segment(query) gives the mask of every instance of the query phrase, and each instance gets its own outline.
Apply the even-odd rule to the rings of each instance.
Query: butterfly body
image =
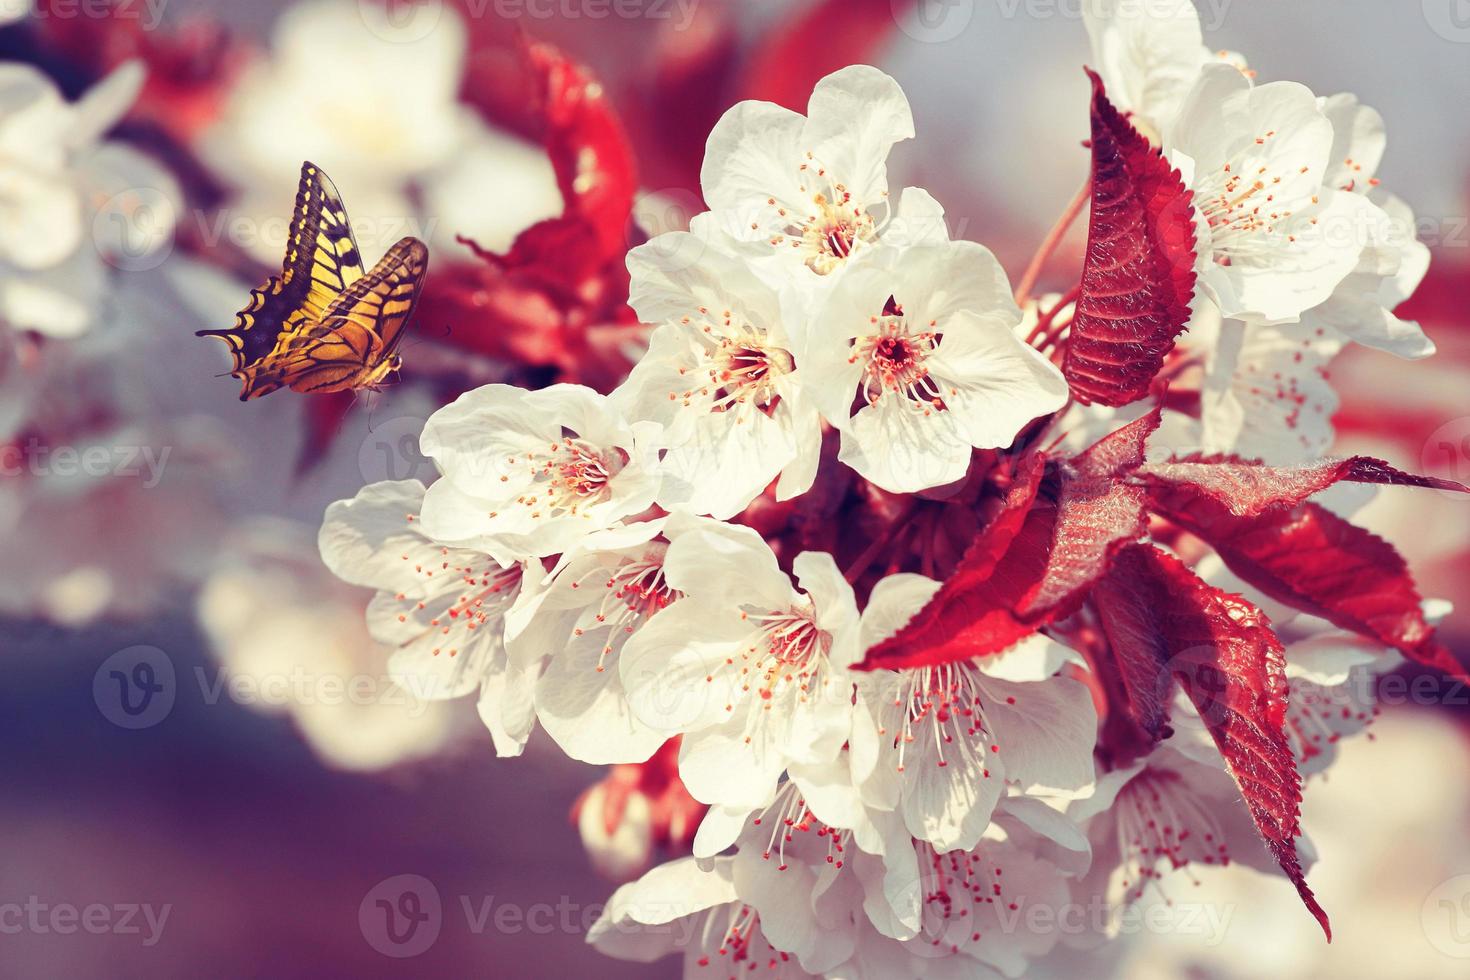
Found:
[[[365,270],[341,199],[330,179],[309,161],[303,165],[282,271],[254,290],[230,329],[198,331],[198,335],[218,337],[227,344],[234,359],[231,374],[242,380],[241,401],[259,397],[284,387],[307,394],[378,387],[401,363],[397,350],[421,288],[428,261],[428,248],[417,238],[407,237],[394,244],[371,270]]]

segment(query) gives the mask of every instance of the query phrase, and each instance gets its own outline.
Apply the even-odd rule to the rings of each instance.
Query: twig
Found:
[[[1019,281],[1015,291],[1015,299],[1018,305],[1023,306],[1030,296],[1046,263],[1054,253],[1073,222],[1081,212],[1090,197],[1091,181],[1089,176],[1049,232],[1034,255]]]

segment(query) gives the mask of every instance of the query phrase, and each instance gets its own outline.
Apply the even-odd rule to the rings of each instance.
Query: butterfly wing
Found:
[[[398,241],[369,273],[352,284],[329,307],[319,325],[305,325],[297,338],[289,338],[268,358],[271,381],[302,393],[325,392],[368,387],[378,383],[394,366],[393,359],[419,295],[427,267],[428,249],[422,241],[410,237]]]
[[[303,166],[283,270],[292,282],[304,284],[301,303],[307,317],[312,320],[322,320],[331,304],[346,289],[364,276],[360,252],[339,193],[330,178],[308,161]]]
[[[360,254],[339,194],[328,176],[308,161],[302,167],[282,271],[251,292],[249,304],[238,313],[230,329],[197,331],[197,335],[218,337],[228,345],[233,359],[231,374],[243,380],[241,400],[259,397],[281,386],[266,383],[259,368],[288,341],[300,342],[311,323],[321,321],[334,300],[347,288],[364,277]]]

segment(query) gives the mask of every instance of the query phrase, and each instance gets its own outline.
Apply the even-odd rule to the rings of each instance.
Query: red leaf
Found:
[[[1025,459],[998,515],[972,543],[957,568],[933,597],[900,632],[870,649],[857,669],[900,668],[941,664],[995,653],[1010,647],[1037,629],[1041,622],[1024,620],[1014,611],[1029,604],[1045,568],[1056,518],[1056,504],[1037,496],[1045,461],[1040,453]]]
[[[602,87],[589,71],[549,44],[534,44],[529,51],[532,68],[544,79],[545,142],[565,204],[564,217],[581,219],[591,228],[605,255],[620,254],[627,248],[626,230],[637,185],[634,155],[619,117],[605,95]]]
[[[890,37],[914,0],[821,0],[808,6],[799,17],[782,19],[775,30],[761,40],[741,77],[741,98],[766,100],[803,113],[815,83],[826,75],[852,64],[876,62],[877,48]]]
[[[1325,460],[1303,466],[1267,466],[1260,462],[1227,455],[1194,454],[1164,463],[1143,465],[1136,473],[1148,483],[1167,489],[1172,486],[1196,491],[1223,505],[1235,516],[1252,517],[1274,507],[1293,506],[1340,481],[1415,486],[1470,493],[1470,489],[1452,481],[1403,472],[1376,458],[1361,456],[1335,460]]]
[[[1188,320],[1195,282],[1195,256],[1191,193],[1162,155],[1108,102],[1100,77],[1088,70],[1093,86],[1091,121],[1092,163],[1092,202],[1088,242],[1075,316],[1062,369],[1076,398],[1084,404],[1124,405],[1143,397]]]
[[[1131,568],[1133,548],[1122,550],[1116,567],[1110,568],[1093,589],[1090,598],[1107,641],[1104,661],[1093,666],[1105,691],[1108,708],[1103,739],[1112,751],[1120,750],[1119,741],[1131,742],[1128,760],[1147,753],[1155,743],[1173,733],[1168,724],[1169,704],[1173,689],[1173,677],[1164,669],[1170,657],[1164,636],[1157,621],[1157,609],[1148,600],[1147,590],[1138,586]],[[1131,720],[1144,737],[1136,740],[1117,723],[1119,714]]]
[[[1039,454],[1026,458],[998,516],[974,539],[956,569],[939,591],[899,633],[870,650],[860,668],[925,666],[997,653],[1074,610],[1116,551],[1147,532],[1146,492],[1125,478],[1143,462],[1145,442],[1160,423],[1162,403],[1146,415],[1106,436],[1041,480],[1046,460]]]
[[[1043,577],[1023,613],[1029,617],[1044,611],[1053,611],[1057,617],[1067,614],[1088,586],[1104,573],[1115,550],[1142,537],[1147,532],[1146,494],[1142,487],[1126,482],[1126,478],[1144,462],[1145,442],[1161,421],[1162,402],[1149,413],[1106,436],[1079,455],[1062,464],[1057,475],[1057,515],[1052,545]]]
[[[1214,739],[1263,839],[1330,940],[1329,920],[1306,883],[1296,850],[1302,785],[1285,728],[1288,685],[1283,647],[1264,615],[1250,603],[1206,584],[1178,560],[1151,545],[1137,545],[1120,551],[1108,576],[1095,593],[1103,624],[1122,672],[1124,684],[1135,696],[1126,707],[1142,727],[1157,734],[1163,730],[1170,685],[1158,675],[1165,672],[1180,682]]]
[[[1470,682],[1470,675],[1437,640],[1433,629],[1425,621],[1417,588],[1404,560],[1389,543],[1311,502],[1269,511],[1252,518],[1237,517],[1211,498],[1183,487],[1166,491],[1156,488],[1151,493],[1150,509],[1212,545],[1229,568],[1240,578],[1275,599],[1349,630],[1392,646],[1411,659]]]
[[[629,217],[637,184],[633,155],[620,119],[592,73],[553,46],[497,37],[496,24],[476,22],[477,40],[465,97],[493,119],[538,136],[545,145],[564,199],[564,213],[524,230],[505,254],[492,253],[462,239],[473,254],[470,261],[444,264],[432,269],[419,309],[419,322],[447,324],[449,344],[508,363],[512,370],[529,366],[555,369],[555,378],[610,388],[628,369],[620,350],[598,348],[591,336],[599,327],[637,323],[626,303],[628,279],[624,259],[628,244]],[[541,385],[550,380],[544,375],[528,382]]]

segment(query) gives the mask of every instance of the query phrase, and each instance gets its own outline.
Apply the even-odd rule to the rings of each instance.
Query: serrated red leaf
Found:
[[[1252,517],[1272,508],[1293,506],[1340,481],[1411,486],[1470,493],[1470,488],[1449,480],[1412,474],[1396,469],[1383,460],[1364,456],[1325,460],[1302,466],[1269,466],[1257,461],[1226,455],[1193,454],[1161,463],[1144,465],[1135,472],[1144,482],[1164,488],[1175,487],[1194,490],[1223,505],[1235,516]]]
[[[1164,157],[1108,100],[1100,77],[1088,69],[1093,85],[1091,118],[1092,182],[1089,234],[1079,296],[1062,369],[1078,402],[1122,406],[1143,397],[1189,318],[1195,283],[1195,249],[1191,193]]]
[[[1301,780],[1285,727],[1288,687],[1283,646],[1262,612],[1238,596],[1227,594],[1202,581],[1183,563],[1151,545],[1142,544],[1123,549],[1093,595],[1125,687],[1134,697],[1125,707],[1145,732],[1162,734],[1173,677],[1190,698],[1219,749],[1262,838],[1330,940],[1329,919],[1305,881],[1295,842],[1300,833]]]
[[[1021,618],[1015,611],[1030,603],[1045,568],[1056,518],[1056,504],[1037,495],[1046,461],[1039,452],[1022,462],[1000,512],[970,545],[955,571],[934,596],[897,634],[868,650],[858,669],[901,668],[936,665],[995,653],[1008,648],[1036,630],[1038,623]]]
[[[1162,402],[1144,416],[1103,437],[1085,451],[1060,465],[1054,479],[1057,511],[1052,545],[1042,579],[1022,612],[1030,618],[1047,611],[1061,617],[1071,611],[1087,589],[1104,573],[1115,550],[1142,537],[1147,532],[1146,494],[1142,487],[1126,481],[1128,476],[1145,462],[1145,443],[1161,422]]]
[[[1159,426],[1162,403],[1146,415],[1103,437],[1085,451],[1061,463],[1042,478],[1046,460],[1040,453],[1026,458],[998,516],[976,536],[958,566],[932,599],[894,636],[870,650],[859,669],[892,668],[934,665],[1001,652],[1045,625],[1074,612],[1117,550],[1147,533],[1146,492],[1126,479],[1143,461],[1146,439]]]
[[[1470,682],[1470,675],[1437,640],[1421,609],[1421,597],[1403,558],[1390,543],[1311,502],[1269,511],[1254,517],[1239,517],[1207,495],[1185,488],[1150,490],[1150,509],[1210,544],[1234,574],[1272,598],[1394,648],[1413,660]]]
[[[1157,621],[1158,610],[1149,600],[1148,590],[1137,586],[1127,569],[1131,562],[1131,547],[1118,555],[1120,568],[1109,568],[1088,596],[1107,642],[1093,667],[1105,693],[1107,708],[1101,742],[1120,764],[1145,754],[1159,741],[1173,733],[1168,724],[1170,703],[1174,681],[1164,667],[1170,656],[1164,636]],[[1120,723],[1120,716],[1129,720],[1144,737],[1138,739],[1133,730]],[[1126,758],[1115,757],[1126,749]]]

